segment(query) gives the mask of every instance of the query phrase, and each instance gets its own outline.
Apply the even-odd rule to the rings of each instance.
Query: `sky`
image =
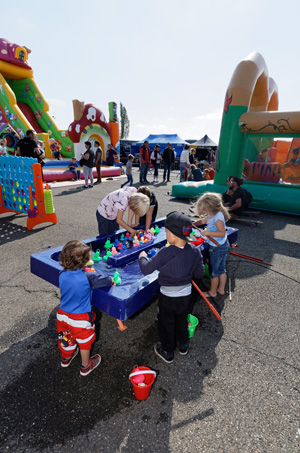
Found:
[[[141,140],[150,134],[178,134],[181,138],[198,140],[206,134],[218,144],[223,106],[226,90],[236,66],[253,51],[259,52],[265,60],[270,75],[278,85],[279,95],[279,111],[298,111],[300,106],[300,93],[299,22],[300,4],[299,0],[284,2],[277,0],[159,0],[123,0],[105,1],[53,0],[49,2],[26,0],[6,1],[1,8],[1,37],[30,48],[29,62],[34,72],[34,79],[50,107],[50,114],[60,129],[66,129],[73,120],[72,99],[78,99],[93,104],[102,110],[108,119],[108,102],[113,101],[124,104],[130,121],[130,140]]]

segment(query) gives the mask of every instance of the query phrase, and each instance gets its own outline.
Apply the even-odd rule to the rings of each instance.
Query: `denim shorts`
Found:
[[[230,247],[228,241],[226,241],[223,245],[217,246],[210,246],[209,251],[210,260],[211,272],[211,277],[214,278],[225,273],[226,273],[225,265],[227,253],[228,253]]]

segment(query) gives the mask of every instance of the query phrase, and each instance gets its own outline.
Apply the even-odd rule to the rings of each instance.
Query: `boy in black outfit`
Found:
[[[200,249],[186,242],[190,239],[189,235],[192,230],[192,223],[190,218],[184,214],[175,211],[168,214],[165,223],[166,235],[170,246],[160,249],[156,255],[148,261],[146,252],[141,252],[139,256],[139,263],[141,270],[144,275],[150,274],[156,270],[159,270],[158,281],[160,285],[158,323],[158,330],[160,341],[154,347],[155,353],[163,360],[167,363],[172,363],[177,340],[180,355],[186,355],[188,352],[188,329],[187,316],[190,308],[192,287],[191,282],[193,278],[201,278],[204,274],[204,268]]]

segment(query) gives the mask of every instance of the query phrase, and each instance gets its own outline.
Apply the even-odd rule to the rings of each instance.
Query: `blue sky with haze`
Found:
[[[299,53],[299,22],[300,2],[296,0],[285,2],[274,0],[210,0],[188,0],[184,2],[176,0],[144,0],[84,1],[54,0],[50,2],[14,0],[1,6],[1,37],[32,49],[29,58],[36,82],[50,106],[50,114],[55,117],[57,125],[63,129],[73,121],[72,98],[97,105],[108,118],[108,101],[122,102],[127,110],[131,124],[129,138],[139,140],[151,133],[177,134],[186,139],[198,139],[207,134],[218,143],[224,98],[229,81],[237,64],[253,51],[260,51],[266,62],[270,76],[274,78],[279,88],[279,109],[284,111],[291,110],[300,110]]]

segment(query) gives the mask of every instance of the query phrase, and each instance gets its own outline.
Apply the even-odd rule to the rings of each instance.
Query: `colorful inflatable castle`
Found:
[[[77,100],[73,101],[74,113],[74,120],[67,130],[60,130],[56,125],[53,119],[49,114],[49,106],[33,78],[33,71],[28,62],[28,56],[31,52],[27,47],[12,43],[5,39],[0,39],[0,136],[4,141],[8,153],[14,155],[18,139],[22,138],[28,129],[34,130],[45,145],[45,157],[51,159],[58,153],[61,159],[76,157],[79,161],[81,152],[85,151],[84,141],[90,140],[93,144],[95,140],[99,141],[103,151],[102,161],[106,160],[105,152],[107,144],[111,144],[119,152],[119,126],[117,116],[117,104],[113,102],[109,103],[109,122],[107,122],[103,112],[92,104],[85,104]],[[44,167],[44,181],[72,180],[73,174],[67,168],[70,161],[64,160],[60,161],[56,160],[52,162],[47,161]],[[121,174],[121,168],[115,167],[105,168],[101,169],[104,177],[111,176],[117,176]]]
[[[239,63],[234,72],[226,92],[221,129],[219,145],[216,155],[215,181],[191,182],[183,182],[172,187],[172,195],[178,197],[199,197],[203,192],[212,191],[222,193],[226,191],[226,179],[231,175],[245,178],[244,187],[252,193],[253,197],[252,207],[267,210],[296,214],[300,214],[300,112],[278,112],[278,88],[273,79],[268,76],[268,69],[262,56],[258,53],[251,53],[246,59]]]
[[[84,142],[90,141],[94,150],[94,142],[98,141],[102,149],[102,162],[105,162],[107,145],[112,144],[115,150],[119,151],[119,125],[117,117],[117,105],[114,101],[109,103],[109,122],[107,122],[104,113],[98,108],[92,104],[85,104],[81,101],[73,100],[74,120],[68,127],[68,135],[74,146],[74,155],[78,162],[81,158],[81,153],[85,151]],[[43,169],[44,180],[48,182],[53,181],[65,181],[74,179],[74,175],[67,167],[69,162],[57,160],[51,162],[47,162]],[[120,176],[122,172],[121,164],[118,166],[101,166],[101,173],[102,177],[109,177]],[[96,167],[93,170],[93,177],[97,176]],[[83,178],[83,174],[81,171],[81,178]],[[50,147],[55,146],[54,142]]]
[[[7,40],[2,38],[0,41],[0,122],[3,126],[2,130],[8,151],[14,151],[15,141],[11,137],[22,138],[25,134],[27,129],[31,129],[35,130],[39,137],[45,144],[46,157],[52,158],[52,153],[48,145],[48,139],[51,137],[59,143],[62,156],[71,158],[74,154],[74,146],[68,135],[67,131],[63,130],[59,130],[53,119],[49,114],[49,106],[37,85],[33,77],[33,71],[28,62],[28,56],[31,52],[27,47],[12,43]]]

